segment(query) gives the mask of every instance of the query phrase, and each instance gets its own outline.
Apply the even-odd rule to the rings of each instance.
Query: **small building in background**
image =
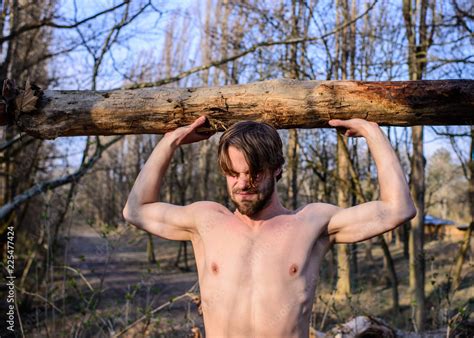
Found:
[[[453,240],[462,240],[467,229],[467,225],[456,225],[453,221],[440,218],[430,215],[425,215],[424,220],[424,228],[425,238],[428,240],[448,239]]]

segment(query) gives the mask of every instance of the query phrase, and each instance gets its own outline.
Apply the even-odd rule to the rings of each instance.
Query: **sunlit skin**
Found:
[[[229,156],[233,172],[226,176],[227,187],[230,197],[238,207],[234,212],[215,202],[201,201],[183,207],[156,201],[163,177],[175,150],[182,144],[196,142],[210,137],[194,132],[206,119],[200,118],[191,125],[168,133],[156,147],[137,178],[124,209],[124,216],[127,221],[148,232],[167,239],[192,241],[200,286],[206,337],[308,337],[310,316],[321,263],[326,253],[333,243],[352,243],[365,240],[393,229],[414,216],[415,211],[400,164],[386,137],[376,124],[356,119],[344,121],[334,120],[330,122],[333,127],[347,128],[346,135],[365,138],[378,169],[380,200],[366,203],[346,209],[323,203],[311,203],[297,210],[288,210],[282,206],[275,188],[276,180],[280,170],[260,173],[253,186],[250,185],[249,166],[241,152],[233,146],[229,147]]]

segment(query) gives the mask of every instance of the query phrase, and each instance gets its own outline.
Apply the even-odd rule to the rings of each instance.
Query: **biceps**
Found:
[[[154,203],[145,204],[134,210],[129,210],[125,218],[128,222],[152,234],[171,240],[190,240],[192,233],[195,228],[193,213],[191,205],[185,206],[180,206],[159,202]]]
[[[342,209],[332,217],[328,225],[328,232],[332,241],[339,243],[353,243],[366,240],[391,230],[398,225],[391,209],[384,203],[380,201],[374,201],[355,206],[347,209]]]

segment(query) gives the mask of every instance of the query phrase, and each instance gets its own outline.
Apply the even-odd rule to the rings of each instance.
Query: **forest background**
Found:
[[[136,85],[180,87],[240,84],[271,79],[389,81],[427,79],[472,79],[474,70],[474,6],[471,1],[349,0],[324,1],[310,0],[248,1],[215,0],[197,1],[115,1],[3,0],[0,27],[0,79],[15,79],[20,86],[28,79],[44,89],[102,90]],[[6,331],[8,305],[7,262],[14,231],[15,329],[18,334],[45,336],[70,335],[78,336],[126,334],[181,336],[203,331],[197,288],[186,294],[197,278],[190,244],[157,239],[124,223],[121,210],[138,172],[161,136],[151,135],[68,137],[45,141],[33,138],[12,127],[0,129],[0,227],[2,270],[0,329]],[[398,329],[409,331],[456,330],[472,318],[474,283],[471,237],[473,218],[473,126],[384,127],[400,159],[417,202],[418,215],[413,221],[384,236],[354,245],[338,245],[326,256],[322,269],[310,326],[322,332],[358,314],[377,316]],[[377,198],[377,175],[364,141],[337,139],[335,131],[327,129],[281,130],[287,166],[278,188],[285,206],[293,210],[309,202],[322,201],[346,206]],[[181,147],[171,162],[160,199],[177,205],[208,199],[230,206],[224,180],[216,165],[217,135],[208,141]],[[461,237],[432,238],[426,235],[422,216],[427,214],[454,221],[456,225],[467,225]],[[347,147],[353,175],[348,164],[343,144]],[[171,306],[161,306],[171,299],[175,300]]]

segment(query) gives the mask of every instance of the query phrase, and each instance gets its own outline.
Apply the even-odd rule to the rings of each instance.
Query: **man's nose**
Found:
[[[237,182],[237,186],[241,189],[248,188],[250,185],[250,177],[249,175],[241,174],[238,177]]]

